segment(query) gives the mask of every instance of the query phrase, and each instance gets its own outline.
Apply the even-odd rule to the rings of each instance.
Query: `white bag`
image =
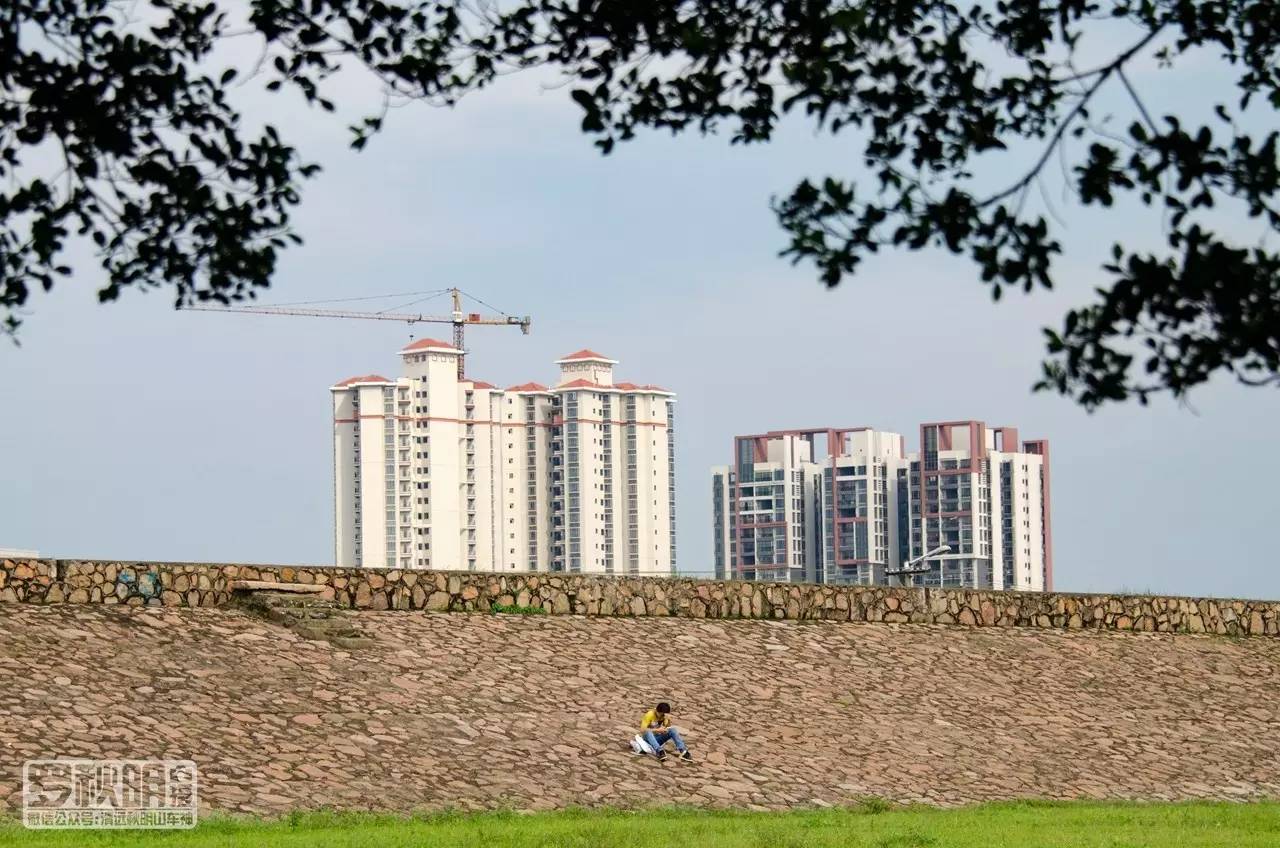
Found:
[[[641,735],[637,734],[631,741],[631,746],[634,752],[638,754],[655,754],[652,748]]]

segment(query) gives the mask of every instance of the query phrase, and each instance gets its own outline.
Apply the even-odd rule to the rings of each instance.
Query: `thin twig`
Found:
[[[1143,102],[1125,75],[1122,68],[1117,68],[1117,74],[1137,106],[1152,133],[1158,132],[1155,123],[1148,112]]]

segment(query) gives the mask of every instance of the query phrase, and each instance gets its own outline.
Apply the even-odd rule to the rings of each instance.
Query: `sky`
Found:
[[[335,117],[249,86],[237,92],[249,120],[271,119],[324,173],[307,184],[295,224],[307,243],[286,253],[264,304],[460,287],[507,313],[533,316],[530,336],[508,328],[470,328],[468,372],[500,386],[555,379],[557,357],[587,346],[618,360],[617,379],[664,385],[676,392],[678,565],[685,574],[711,571],[711,466],[729,463],[732,436],[778,428],[864,426],[904,433],[913,451],[921,421],[976,419],[1051,441],[1056,589],[1280,598],[1274,531],[1280,455],[1272,446],[1280,394],[1216,380],[1180,404],[1165,399],[1086,412],[1063,397],[1032,392],[1042,352],[1042,328],[1089,299],[1111,239],[1151,244],[1159,222],[1125,208],[1104,215],[1051,197],[1067,251],[1057,265],[1058,289],[993,302],[968,261],[939,253],[884,252],[835,290],[822,288],[813,269],[777,257],[786,240],[767,204],[805,176],[860,175],[855,139],[819,137],[802,121],[788,120],[770,146],[730,147],[726,138],[646,134],[603,158],[579,130],[577,106],[543,78],[517,75],[449,110],[418,105],[396,110],[364,153],[349,151],[346,128],[372,92],[366,80],[337,79],[342,108]],[[44,556],[304,564],[333,562],[331,386],[348,375],[400,373],[397,351],[410,337],[449,333],[393,323],[174,312],[170,291],[130,292],[111,305],[96,304],[103,273],[82,248],[72,255],[78,273],[30,302],[19,348],[0,344],[0,445],[8,484],[0,488],[0,547],[37,548]],[[1154,89],[1151,109],[1180,109],[1213,87],[1202,68],[1172,79],[1150,66],[1134,78]],[[1257,239],[1257,225],[1227,215],[1222,226],[1245,241]]]

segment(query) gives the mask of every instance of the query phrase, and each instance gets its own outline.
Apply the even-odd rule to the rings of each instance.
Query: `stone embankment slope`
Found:
[[[50,756],[193,758],[200,766],[202,807],[264,813],[315,807],[410,809],[673,804],[768,807],[847,803],[873,795],[901,802],[952,804],[1011,798],[1251,799],[1280,796],[1280,639],[881,624],[505,616],[372,611],[355,614],[373,646],[350,652],[231,609],[0,604],[0,811],[19,812],[21,762]],[[623,748],[641,708],[659,698],[670,700],[699,761],[693,766],[635,758]]]

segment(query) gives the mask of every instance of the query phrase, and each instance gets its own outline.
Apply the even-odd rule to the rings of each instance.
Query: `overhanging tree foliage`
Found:
[[[830,133],[847,133],[861,145],[862,179],[807,179],[773,206],[790,240],[785,256],[814,263],[826,285],[836,285],[880,247],[939,247],[970,258],[997,299],[1005,286],[1050,287],[1060,246],[1048,221],[1025,202],[1047,167],[1061,162],[1078,203],[1091,207],[1138,202],[1163,223],[1167,247],[1154,253],[1113,244],[1103,257],[1096,302],[1069,311],[1060,330],[1046,331],[1049,354],[1040,383],[1088,406],[1165,391],[1178,395],[1222,371],[1247,384],[1280,384],[1280,257],[1265,244],[1216,232],[1207,213],[1223,202],[1238,204],[1268,233],[1280,229],[1276,131],[1251,136],[1239,123],[1262,113],[1270,126],[1280,103],[1280,3],[1270,0],[1007,0],[966,5],[925,0],[709,0],[449,2],[391,3],[374,0],[254,0],[240,29],[261,41],[257,70],[270,90],[288,86],[325,109],[324,79],[345,63],[360,63],[384,83],[388,96],[451,103],[509,71],[546,65],[564,74],[583,113],[582,126],[605,154],[643,128],[728,132],[733,143],[767,143],[783,114],[796,110]],[[129,286],[175,285],[178,303],[235,300],[268,283],[280,248],[293,238],[288,219],[302,180],[314,171],[274,129],[250,139],[226,93],[238,72],[200,73],[215,46],[231,33],[231,0],[16,0],[0,13],[0,299],[12,329],[30,291],[69,271],[59,259],[73,233],[93,239],[109,278],[103,301]],[[1209,115],[1151,115],[1127,69],[1144,57],[1174,63],[1196,50],[1210,50],[1233,80]],[[1129,99],[1133,120],[1118,133],[1095,118],[1096,98],[1114,90]],[[1124,45],[1098,60],[1083,48],[1099,32],[1127,37]],[[972,176],[979,159],[1006,173],[1025,161],[1031,161],[1001,186]],[[352,128],[357,149],[382,127],[385,107]]]

